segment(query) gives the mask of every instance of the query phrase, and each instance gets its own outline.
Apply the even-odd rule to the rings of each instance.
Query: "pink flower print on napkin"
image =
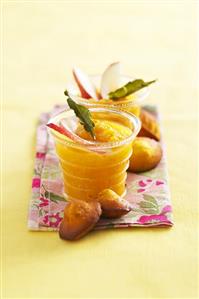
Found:
[[[137,182],[137,193],[143,193],[147,192],[147,193],[152,191],[159,190],[160,187],[162,189],[165,183],[163,180],[149,179],[142,179]]]
[[[145,191],[145,189],[141,188],[136,191],[139,193],[141,193]]]
[[[165,186],[166,182],[164,180],[153,178],[147,177],[141,174],[128,173],[127,180],[128,191],[133,194],[138,193],[136,194],[149,193],[158,192],[158,193],[165,188]]]
[[[158,186],[164,184],[164,182],[159,180],[156,180],[156,186]]]
[[[157,222],[167,222],[168,220],[166,216],[164,215],[159,214],[159,215],[142,216],[138,219],[138,223],[139,223],[143,225],[148,223]]]
[[[32,188],[40,188],[41,181],[40,178],[33,178],[32,183]]]
[[[53,227],[57,228],[59,225],[62,219],[62,217],[60,217],[60,213],[58,212],[55,214],[45,215],[42,220],[43,220],[43,223],[47,226]]]
[[[140,180],[138,183],[139,186],[142,187],[146,187],[148,182],[144,182],[144,180]]]
[[[41,159],[43,159],[44,158],[46,154],[41,152],[37,152],[36,154],[36,158]]]
[[[49,205],[49,200],[45,198],[41,197],[40,198],[40,202],[39,207],[44,207]]]
[[[145,215],[141,216],[138,220],[138,224],[139,223],[143,225],[148,223],[161,222],[169,223],[170,225],[170,221],[168,219],[166,214],[171,212],[172,210],[171,206],[169,205],[165,206],[162,210],[161,213],[160,213],[156,215]]]
[[[63,186],[63,181],[60,177],[60,179],[50,179],[46,180],[48,179],[43,179],[43,187],[48,193],[52,193],[63,197],[63,191],[64,193]]]
[[[171,213],[172,212],[172,208],[171,205],[166,205],[162,210],[161,214]]]

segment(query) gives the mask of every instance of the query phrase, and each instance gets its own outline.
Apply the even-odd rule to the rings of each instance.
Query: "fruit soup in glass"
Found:
[[[80,124],[73,111],[69,110],[63,112],[51,119],[50,122],[59,125],[60,123],[77,136],[80,141],[76,142],[57,132],[50,129],[55,141],[56,152],[58,156],[63,175],[65,196],[70,199],[80,199],[86,201],[95,200],[99,192],[107,188],[111,189],[121,196],[125,195],[125,186],[129,161],[132,151],[132,143],[140,129],[140,122],[138,118],[130,113],[104,108],[89,108],[90,112],[95,125],[94,131],[96,136],[95,140],[88,134]]]

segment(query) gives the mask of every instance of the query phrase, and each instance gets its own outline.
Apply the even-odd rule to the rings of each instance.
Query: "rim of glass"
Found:
[[[55,131],[48,127],[48,128],[51,132],[52,135],[62,143],[68,146],[75,147],[76,147],[99,150],[99,151],[103,149],[110,149],[116,147],[118,147],[127,143],[130,143],[137,135],[141,127],[141,123],[138,117],[131,113],[114,109],[109,109],[101,107],[102,108],[93,108],[89,108],[90,112],[115,114],[123,117],[127,119],[132,123],[134,128],[132,131],[131,135],[119,141],[104,142],[94,141],[87,141],[86,139],[86,143],[85,145],[85,140],[78,136],[79,140],[82,140],[83,144],[67,139],[59,133]],[[57,124],[62,120],[65,118],[70,117],[74,117],[75,115],[72,110],[66,110],[51,118],[48,123],[53,123]],[[73,134],[77,136],[74,132]]]
[[[98,100],[91,100],[83,98],[79,96],[74,96],[74,99],[80,104],[84,105],[88,107],[94,107],[92,106],[99,107],[109,107],[113,109],[118,109],[127,107],[127,108],[132,106],[139,105],[139,103],[135,100],[129,100],[125,102],[119,101],[111,102],[113,103],[107,102],[109,103],[103,102],[103,103]]]

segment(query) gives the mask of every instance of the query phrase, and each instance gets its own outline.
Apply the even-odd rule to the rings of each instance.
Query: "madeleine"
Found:
[[[155,117],[149,112],[142,109],[141,111],[140,118],[142,125],[140,132],[139,131],[138,136],[143,137],[147,137],[157,140],[155,141],[159,141],[161,136],[160,135],[160,129],[159,124]]]
[[[103,191],[99,193],[97,199],[101,205],[102,211],[102,216],[108,218],[118,218],[128,213],[131,209],[130,205],[127,201],[123,199],[116,193],[110,189],[104,189]]]
[[[59,232],[59,234],[62,239],[71,240],[75,240],[79,239],[85,235],[90,231],[91,231],[99,219],[102,211],[101,212],[101,207],[99,203],[97,202],[88,202],[80,200],[73,200],[69,202],[65,208],[64,213],[64,217],[60,225]]]
[[[130,159],[129,171],[136,172],[142,172],[150,170],[154,168],[160,162],[162,155],[162,149],[160,143],[156,141],[153,139],[146,137],[136,137],[133,143],[133,153]]]

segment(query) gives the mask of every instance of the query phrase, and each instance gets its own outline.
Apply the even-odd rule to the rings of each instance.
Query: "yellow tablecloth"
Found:
[[[114,1],[3,1],[3,96],[4,100],[3,115],[4,156],[3,175],[3,203],[2,207],[3,225],[3,297],[32,298],[86,298],[196,298],[198,285],[197,280],[198,261],[197,256],[197,150],[196,139],[197,113],[196,30],[196,1]],[[50,110],[55,103],[66,101],[63,92],[66,82],[71,76],[72,65],[78,65],[90,73],[101,73],[109,63],[118,60],[122,61],[125,73],[148,80],[158,78],[158,83],[154,85],[148,103],[158,104],[162,114],[165,140],[167,146],[171,192],[174,210],[175,224],[174,228],[118,229],[94,232],[78,242],[73,243],[61,241],[56,233],[27,232],[27,213],[31,187],[31,179],[33,168],[36,123],[40,112]]]

